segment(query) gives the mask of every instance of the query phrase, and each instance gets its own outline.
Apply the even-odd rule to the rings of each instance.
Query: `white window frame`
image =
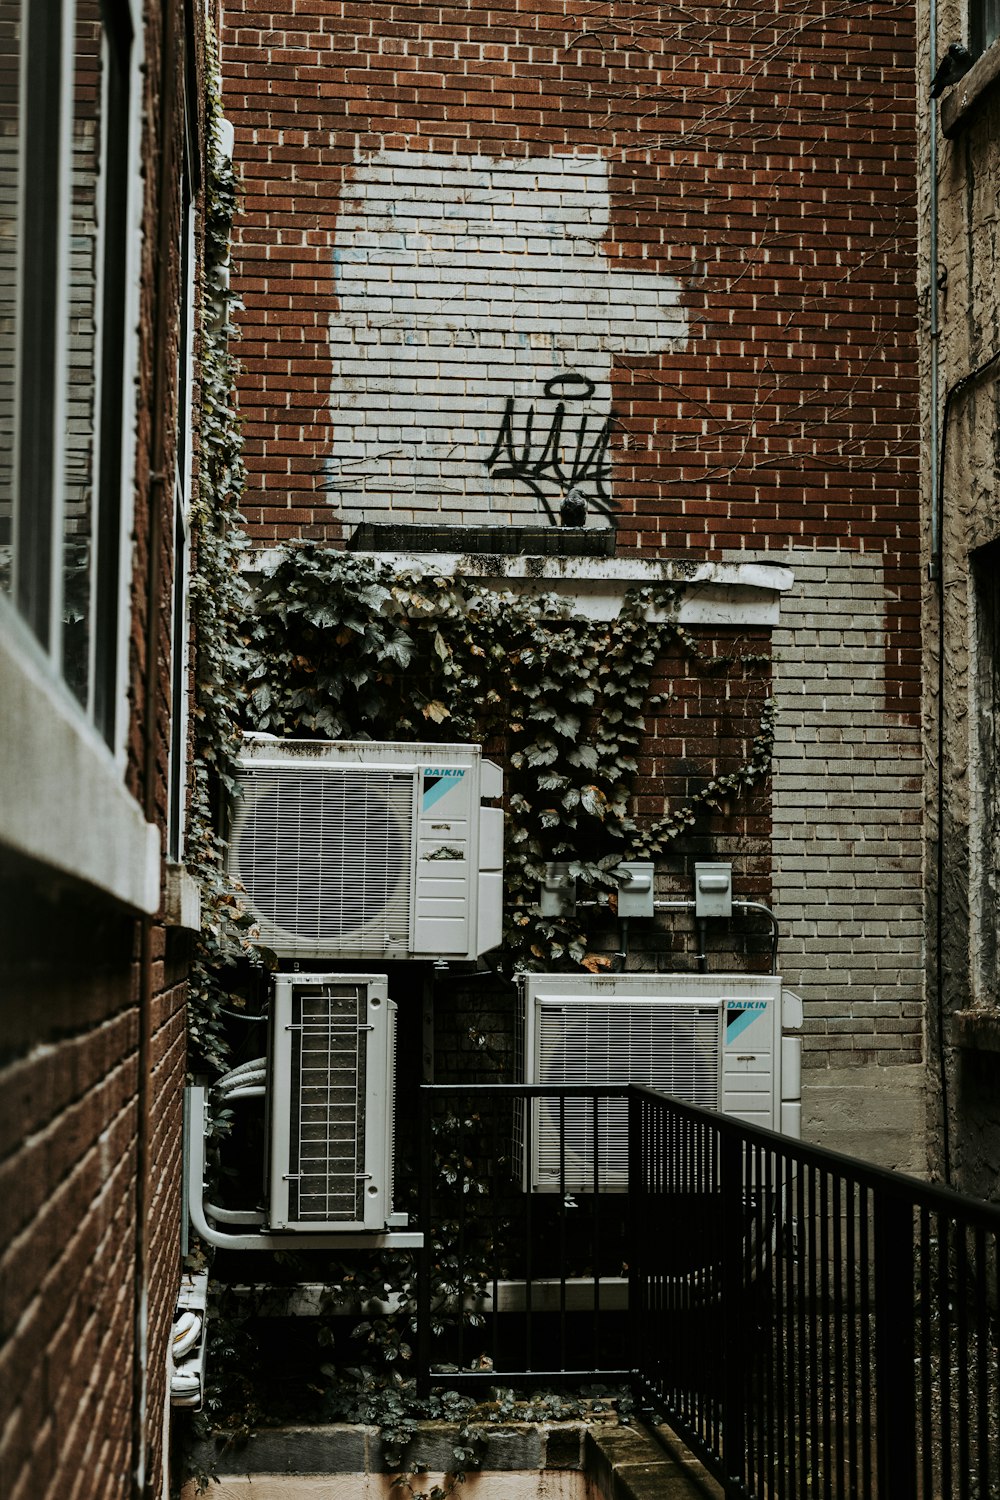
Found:
[[[114,676],[108,687],[114,704],[115,740],[109,745],[61,677],[62,477],[56,462],[54,472],[48,641],[42,644],[9,597],[0,598],[0,844],[38,864],[101,891],[138,911],[154,914],[160,906],[160,834],[124,786],[128,727],[128,651],[131,615],[133,496],[136,450],[136,392],[143,191],[140,169],[143,38],[142,0],[119,0],[132,31],[128,85],[129,154],[126,185],[126,250],[121,435],[117,597],[114,649]],[[68,250],[75,0],[63,0],[60,172],[58,244],[63,266]],[[54,382],[56,453],[63,428],[58,416],[64,398],[67,325],[66,277],[60,274]],[[23,101],[28,48],[22,46],[20,97]],[[24,136],[22,128],[20,196],[25,201]],[[39,0],[24,0],[23,18]],[[102,381],[98,371],[98,423]],[[102,112],[102,152],[107,112]],[[14,474],[18,473],[15,435]]]

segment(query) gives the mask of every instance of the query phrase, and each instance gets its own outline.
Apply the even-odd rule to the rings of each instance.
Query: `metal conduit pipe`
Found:
[[[771,975],[776,974],[779,937],[779,925],[774,912],[763,903],[733,900],[732,906],[746,912],[757,912],[767,916],[771,926]],[[655,899],[653,903],[654,911],[679,910],[695,910],[696,902],[692,899]],[[706,972],[707,956],[704,950],[707,918],[698,921],[699,948],[698,959],[700,972]],[[627,936],[627,919],[622,919],[622,945],[615,957],[623,959],[623,968],[628,955]],[[576,909],[606,907],[606,903],[595,900],[575,902]]]
[[[762,903],[737,900],[733,900],[732,906],[746,912],[758,912],[768,917],[771,927],[771,974],[777,973],[777,954],[779,938],[779,928],[777,919],[773,911]],[[689,910],[695,909],[697,903],[692,899],[664,900],[656,899],[654,903],[654,910],[682,909]],[[704,948],[703,938],[700,946]],[[699,961],[703,955],[699,953]]]

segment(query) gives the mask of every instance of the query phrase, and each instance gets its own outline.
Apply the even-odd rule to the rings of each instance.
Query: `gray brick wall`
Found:
[[[781,621],[773,636],[774,689],[777,714],[773,798],[773,900],[782,929],[781,964],[786,983],[802,996],[805,1007],[803,1066],[897,1065],[921,1061],[923,976],[921,875],[922,793],[919,727],[887,709],[886,594],[880,557],[820,549],[784,554],[795,573],[795,587],[782,600]]]

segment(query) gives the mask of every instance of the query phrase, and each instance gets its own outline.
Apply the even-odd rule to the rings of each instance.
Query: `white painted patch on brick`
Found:
[[[603,250],[610,214],[608,164],[599,157],[575,154],[518,160],[386,150],[359,163],[343,190],[334,252],[338,310],[330,320],[334,449],[326,466],[325,487],[349,526],[362,520],[469,524],[542,523],[555,517],[563,493],[575,482],[588,496],[588,524],[606,525],[613,509],[606,427],[611,414],[610,371],[614,355],[648,356],[685,343],[688,329],[677,280],[653,273],[614,271]],[[562,407],[561,429],[553,441],[551,429]]]

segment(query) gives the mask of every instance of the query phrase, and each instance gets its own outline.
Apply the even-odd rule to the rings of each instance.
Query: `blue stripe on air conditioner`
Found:
[[[732,1042],[748,1028],[756,1018],[764,1014],[766,1007],[766,1002],[750,1002],[747,1008],[740,1007],[737,1002],[729,1002],[726,1017],[726,1041],[727,1045]]]
[[[425,813],[458,782],[467,774],[464,769],[449,769],[440,771],[425,771],[423,775],[423,789],[422,804]]]

